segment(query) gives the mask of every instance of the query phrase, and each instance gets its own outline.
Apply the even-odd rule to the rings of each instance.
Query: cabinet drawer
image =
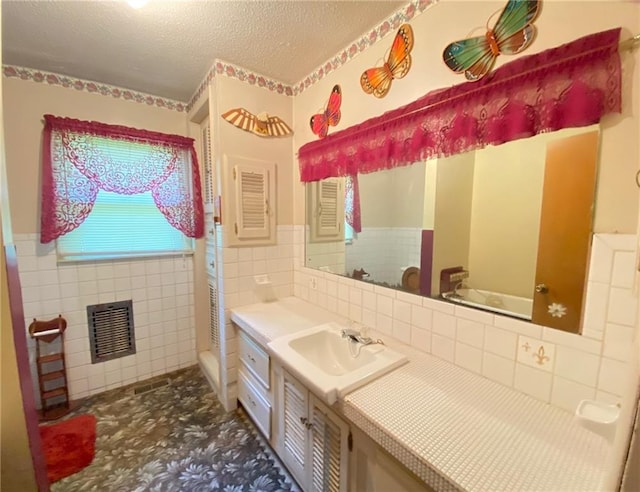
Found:
[[[240,331],[239,342],[239,357],[242,362],[258,380],[262,384],[268,389],[270,386],[269,355],[255,343],[249,339],[247,335]]]
[[[250,415],[259,429],[263,432],[267,439],[271,438],[270,432],[271,428],[271,407],[259,394],[259,393],[246,376],[241,369],[238,374],[238,398],[243,404],[246,410]]]

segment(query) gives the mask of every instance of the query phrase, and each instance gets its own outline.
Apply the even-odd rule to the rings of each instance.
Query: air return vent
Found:
[[[131,300],[100,304],[87,306],[87,310],[92,363],[98,363],[136,353],[132,304]]]

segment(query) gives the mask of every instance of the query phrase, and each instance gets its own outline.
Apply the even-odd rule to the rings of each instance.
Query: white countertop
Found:
[[[410,357],[408,363],[347,395],[339,405],[344,415],[435,490],[503,491],[585,491],[598,490],[605,474],[609,446],[604,438],[581,427],[571,414],[403,344],[391,342],[393,350],[403,351]],[[252,305],[232,310],[232,320],[259,342],[265,344],[276,338],[326,322],[344,319],[297,298],[287,298],[276,302]]]
[[[279,337],[295,333],[331,321],[347,323],[347,319],[295,297],[287,297],[276,301],[254,304],[232,309],[230,318],[257,341],[266,347],[269,342]]]

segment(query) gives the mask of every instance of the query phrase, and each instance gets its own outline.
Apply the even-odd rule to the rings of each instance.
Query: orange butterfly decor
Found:
[[[364,71],[360,79],[361,86],[365,93],[372,94],[378,98],[385,97],[391,86],[393,79],[399,79],[405,76],[408,72],[411,66],[411,59],[410,52],[413,48],[414,40],[412,28],[409,24],[403,24],[399,29],[394,40],[387,60],[382,67],[371,68]]]
[[[310,119],[310,125],[312,132],[320,138],[326,137],[328,132],[329,126],[335,126],[339,123],[341,116],[340,110],[342,95],[340,85],[335,85],[332,90],[326,109],[321,113],[313,115]]]

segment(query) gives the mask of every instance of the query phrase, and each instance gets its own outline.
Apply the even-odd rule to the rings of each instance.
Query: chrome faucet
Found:
[[[457,299],[462,299],[465,297],[459,293],[458,290],[463,288],[467,288],[469,287],[465,284],[464,280],[462,280],[455,285],[454,288],[452,297],[459,298]]]
[[[371,338],[363,336],[359,331],[349,328],[345,328],[347,329],[342,329],[341,334],[342,338],[349,338],[351,341],[365,345],[373,344],[378,343]]]

